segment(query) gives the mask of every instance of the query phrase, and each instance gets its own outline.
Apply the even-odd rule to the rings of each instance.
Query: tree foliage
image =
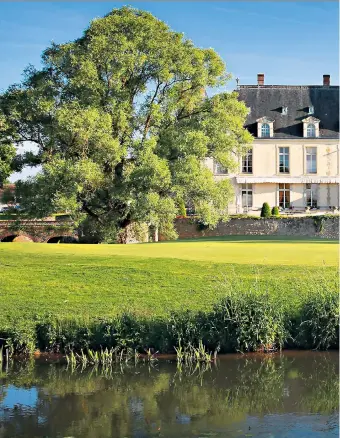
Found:
[[[12,133],[12,140],[18,142],[31,141],[39,147],[36,154],[30,153],[17,158],[18,165],[42,165],[42,170],[36,177],[18,183],[17,194],[24,209],[31,216],[42,217],[57,211],[67,211],[80,220],[90,219],[103,228],[120,229],[133,221],[144,222],[157,226],[170,237],[174,237],[173,220],[178,212],[177,198],[191,203],[202,220],[212,226],[226,217],[226,209],[232,191],[229,181],[215,182],[211,171],[203,163],[209,156],[230,169],[234,168],[237,155],[243,153],[252,137],[243,127],[247,111],[245,105],[237,100],[237,93],[221,92],[207,98],[205,90],[222,88],[230,78],[223,62],[214,50],[197,48],[181,34],[171,31],[167,25],[149,13],[126,7],[114,10],[103,18],[93,20],[80,39],[64,44],[53,44],[44,51],[42,58],[43,66],[41,70],[30,67],[25,70],[23,83],[11,86],[0,98],[0,108]]]
[[[0,112],[0,188],[2,188],[7,179],[14,169],[14,165],[13,167],[16,152],[15,148],[12,142],[12,137],[13,131],[11,131],[9,126],[4,115]]]

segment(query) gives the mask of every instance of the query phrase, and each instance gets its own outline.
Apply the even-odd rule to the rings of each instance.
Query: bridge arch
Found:
[[[45,241],[45,243],[78,243],[78,239],[76,239],[74,235],[52,235],[54,236],[49,236]]]
[[[19,233],[8,232],[8,233],[1,235],[0,236],[0,242],[33,242],[34,240],[32,237],[26,234],[21,234],[23,233],[17,234]]]

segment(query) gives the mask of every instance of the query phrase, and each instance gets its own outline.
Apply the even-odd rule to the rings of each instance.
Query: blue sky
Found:
[[[79,37],[92,18],[102,16],[114,8],[127,4],[149,11],[166,22],[176,31],[181,31],[197,45],[203,47],[213,47],[224,59],[230,72],[239,77],[241,85],[255,83],[257,73],[261,72],[265,73],[267,84],[321,84],[323,74],[331,74],[331,84],[339,84],[338,9],[338,2],[255,2],[180,2],[132,2],[128,3],[114,2],[0,2],[0,90],[6,89],[11,83],[20,81],[22,71],[28,64],[39,65],[41,52],[53,40],[58,43],[64,42]],[[236,84],[232,81],[231,88]]]
[[[30,63],[39,67],[41,52],[52,42],[61,43],[78,38],[93,18],[103,16],[112,9],[128,4],[149,11],[169,25],[172,29],[182,32],[198,46],[214,48],[226,62],[227,70],[240,79],[240,84],[255,84],[257,73],[265,73],[265,84],[322,84],[322,74],[331,74],[331,85],[339,84],[339,56],[338,33],[339,8],[337,2],[307,2],[255,1],[243,2],[237,1],[201,2],[163,2],[80,2],[0,2],[0,92],[4,90],[11,84],[20,81],[23,69]],[[33,173],[27,168],[22,175],[14,174],[10,180]],[[235,79],[229,83],[228,89],[235,88]]]

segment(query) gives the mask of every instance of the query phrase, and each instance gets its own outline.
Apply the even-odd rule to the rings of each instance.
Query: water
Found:
[[[206,437],[317,438],[338,437],[338,353],[289,352],[282,355],[232,355],[221,357],[216,365],[177,369],[175,362],[161,361],[152,364],[118,365],[111,369],[90,368],[73,370],[57,363],[45,363],[33,360],[27,363],[14,362],[0,374],[0,438],[26,437],[77,437],[82,438],[131,437],[135,438],[158,437]]]

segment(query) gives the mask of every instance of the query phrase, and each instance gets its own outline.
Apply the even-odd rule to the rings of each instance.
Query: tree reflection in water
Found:
[[[322,430],[323,436],[335,436],[337,425],[337,418],[333,417],[338,409],[338,353],[289,352],[282,355],[230,355],[222,358],[215,364],[180,368],[174,363],[160,361],[154,365],[142,364],[109,368],[92,367],[71,369],[59,364],[43,364],[33,360],[22,364],[14,361],[0,376],[0,437],[103,437],[185,437],[202,436],[213,433],[217,436],[243,436],[252,434],[254,428],[272,427],[264,421],[268,414],[288,415],[295,414],[298,427],[306,427],[311,438],[315,435],[308,428],[315,431]],[[23,395],[34,387],[37,396],[30,402]],[[286,431],[288,423],[283,421],[282,426]]]

